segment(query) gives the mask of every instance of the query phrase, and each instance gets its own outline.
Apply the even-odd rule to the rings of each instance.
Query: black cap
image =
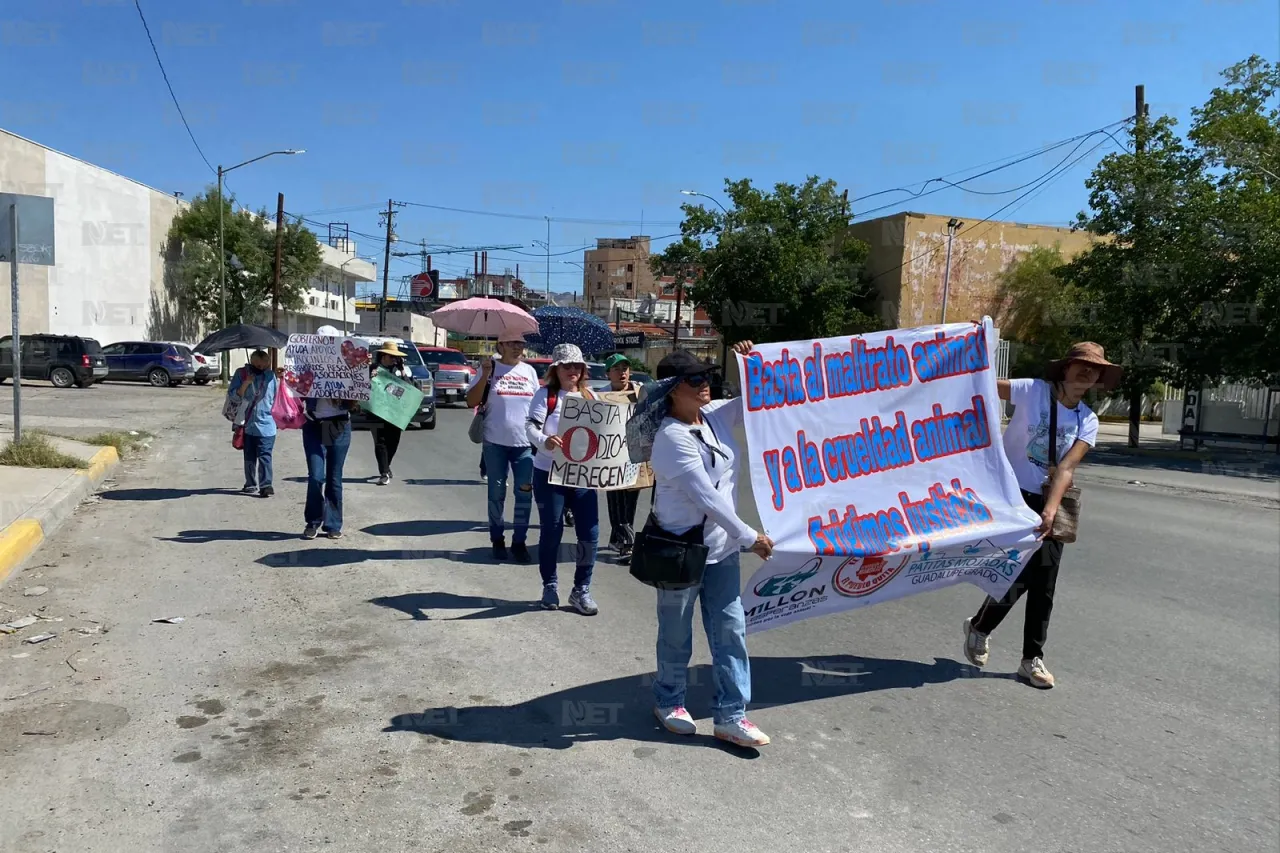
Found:
[[[658,379],[696,375],[721,370],[718,365],[698,359],[690,352],[686,350],[676,349],[666,356],[658,363],[656,371]]]

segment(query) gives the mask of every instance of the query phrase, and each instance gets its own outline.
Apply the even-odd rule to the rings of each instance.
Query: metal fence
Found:
[[[998,340],[996,356],[997,379],[1008,379],[1010,370],[1010,340]]]

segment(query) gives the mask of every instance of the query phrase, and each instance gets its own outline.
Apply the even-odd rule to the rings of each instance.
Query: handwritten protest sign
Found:
[[[284,357],[284,381],[302,398],[328,398],[361,401],[369,400],[371,391],[370,374],[370,356],[367,342],[359,338],[297,334],[289,336]]]
[[[558,431],[563,444],[555,452],[548,480],[551,484],[605,491],[634,488],[641,467],[629,461],[625,439],[625,426],[630,413],[630,406],[598,399],[590,400],[576,394],[567,394],[563,402]]]
[[[967,323],[804,342],[760,345],[742,359],[744,418],[753,488],[763,528],[775,542],[774,556],[755,573],[743,594],[748,633],[967,581],[1000,598],[1038,547],[1033,532],[1040,519],[1025,504],[1001,445],[1000,408],[993,369],[995,338],[989,318],[981,325]]]

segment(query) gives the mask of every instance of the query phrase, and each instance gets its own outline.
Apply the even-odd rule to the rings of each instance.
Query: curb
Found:
[[[35,553],[43,542],[60,528],[82,502],[119,463],[119,455],[114,447],[103,447],[89,459],[87,468],[71,471],[61,484],[0,533],[0,586],[18,568]]]

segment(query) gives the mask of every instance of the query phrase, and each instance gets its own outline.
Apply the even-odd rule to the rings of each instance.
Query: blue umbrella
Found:
[[[611,352],[615,349],[613,332],[604,320],[579,308],[555,306],[546,306],[535,309],[531,314],[538,321],[539,333],[526,335],[526,340],[532,348],[540,352],[548,352],[557,345],[565,343],[575,344],[587,354],[597,354]]]

